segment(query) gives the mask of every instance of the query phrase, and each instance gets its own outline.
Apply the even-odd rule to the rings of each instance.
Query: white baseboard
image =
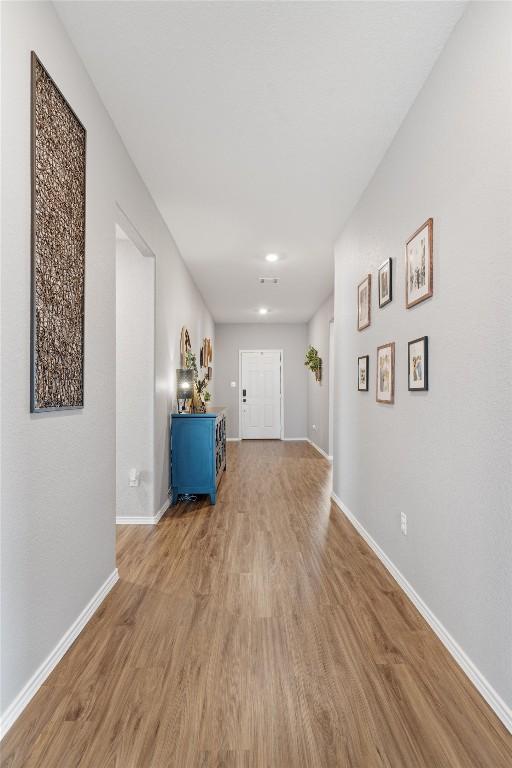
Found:
[[[20,692],[2,715],[0,726],[0,740],[5,735],[58,663],[62,658],[119,579],[117,567],[106,580],[67,631],[49,655],[32,676]]]
[[[155,515],[149,516],[116,516],[116,525],[125,525],[129,524],[138,525],[144,524],[153,525],[157,524],[170,505],[169,500],[166,500],[162,506]]]
[[[306,437],[282,437],[284,438],[279,438],[283,441],[288,441],[292,442],[303,441],[309,442],[309,439]],[[237,438],[226,438],[228,442],[239,442],[243,439],[239,437],[235,437]]]
[[[413,603],[426,621],[479,692],[503,723],[512,734],[512,710],[492,686],[418,594],[408,581],[343,502],[332,491],[331,498],[357,531],[372,549],[391,575]]]
[[[308,441],[311,445],[314,448],[325,458],[332,463],[333,457],[329,455],[321,448],[314,442],[308,438]]]
[[[154,524],[158,523],[161,518],[169,508],[170,506],[170,501],[171,500],[167,499],[166,500],[162,506],[157,512],[154,516]]]

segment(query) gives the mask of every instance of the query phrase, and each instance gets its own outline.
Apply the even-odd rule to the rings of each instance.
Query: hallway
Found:
[[[392,768],[504,768],[512,763],[512,738],[348,521],[330,500],[330,464],[306,442],[237,442],[228,445],[228,471],[221,482],[216,508],[202,500],[170,510],[157,526],[119,526],[118,557],[120,581],[8,734],[2,745],[2,768],[82,767],[155,768],[206,766],[371,768],[385,766]]]

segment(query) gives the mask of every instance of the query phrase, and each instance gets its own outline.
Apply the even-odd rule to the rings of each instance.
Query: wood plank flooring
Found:
[[[157,526],[123,526],[118,533],[119,582],[7,736],[2,745],[2,768],[189,768],[241,767],[246,768],[511,768],[512,739],[387,572],[329,498],[330,465],[307,443],[248,442],[228,445],[228,471],[222,481],[216,507],[203,500],[170,510]]]

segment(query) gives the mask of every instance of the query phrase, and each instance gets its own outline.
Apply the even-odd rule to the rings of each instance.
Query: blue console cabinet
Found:
[[[209,494],[212,504],[216,504],[216,490],[226,466],[226,429],[225,408],[213,408],[206,413],[179,414],[175,413],[171,414],[170,435],[170,471],[171,505],[175,504],[179,494]]]

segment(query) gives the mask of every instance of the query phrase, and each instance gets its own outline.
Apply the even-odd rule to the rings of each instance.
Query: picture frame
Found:
[[[408,342],[408,391],[428,391],[428,336],[423,336]]]
[[[378,292],[379,308],[384,307],[392,301],[392,258],[390,257],[383,262],[378,269]]]
[[[380,403],[390,404],[394,404],[395,388],[395,342],[390,342],[377,347],[376,384],[376,401]]]
[[[31,261],[30,413],[84,408],[85,285],[86,179],[87,131],[59,88],[34,51],[31,51],[30,140],[31,178]]]
[[[185,369],[186,365],[187,353],[192,350],[190,335],[188,329],[184,325],[181,330],[180,341],[180,359],[181,367]]]
[[[406,305],[408,309],[433,296],[433,219],[429,218],[425,223],[421,225],[407,241],[405,248],[405,293]]]
[[[369,355],[358,356],[358,391],[368,391],[369,387]]]
[[[358,309],[358,320],[357,324],[358,332],[368,327],[371,322],[371,275],[370,273],[358,284],[358,301],[357,305]]]

